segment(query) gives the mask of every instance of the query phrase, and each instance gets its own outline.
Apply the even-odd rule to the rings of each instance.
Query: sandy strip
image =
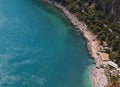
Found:
[[[106,86],[108,82],[107,83],[107,79],[104,73],[104,69],[99,66],[102,65],[103,61],[101,59],[97,54],[100,46],[99,43],[99,41],[97,41],[96,36],[88,29],[86,24],[80,21],[72,14],[64,7],[60,4],[56,2],[52,2],[51,0],[43,0],[43,1],[48,3],[49,4],[54,6],[63,12],[68,19],[77,29],[79,29],[83,36],[86,40],[86,46],[89,53],[91,57],[93,57],[95,60],[96,66],[94,66],[91,70],[91,76],[94,87],[102,87]]]

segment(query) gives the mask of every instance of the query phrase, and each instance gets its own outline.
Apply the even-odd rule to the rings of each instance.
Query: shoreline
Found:
[[[105,77],[104,69],[99,66],[101,66],[103,62],[99,56],[98,55],[100,44],[98,40],[97,40],[95,35],[88,29],[86,24],[78,20],[77,17],[74,16],[74,14],[70,13],[67,9],[60,4],[56,2],[49,0],[42,0],[42,1],[51,5],[55,7],[61,11],[63,14],[64,12],[64,14],[73,26],[75,26],[76,29],[79,29],[80,32],[85,39],[85,41],[86,45],[85,45],[90,56],[90,57],[94,58],[95,62],[95,66],[92,67],[90,71],[90,75],[91,79],[90,77],[93,86],[96,87],[105,87],[108,83],[106,75]]]

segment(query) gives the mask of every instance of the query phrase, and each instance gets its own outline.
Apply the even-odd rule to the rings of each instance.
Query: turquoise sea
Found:
[[[89,76],[89,71],[91,64],[92,66],[93,61],[88,54],[88,53],[85,47],[85,41],[77,30],[70,24],[66,18],[61,12],[56,9],[52,7],[42,3],[40,0],[0,0],[0,87],[92,87],[91,84]]]

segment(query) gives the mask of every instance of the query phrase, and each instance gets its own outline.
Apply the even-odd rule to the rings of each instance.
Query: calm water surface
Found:
[[[89,77],[89,68],[92,63],[92,61],[89,56],[85,48],[85,42],[82,38],[80,34],[75,31],[77,30],[73,28],[66,19],[63,14],[62,15],[59,11],[52,7],[48,6],[44,4],[38,0],[0,0],[0,87],[92,87],[89,85],[91,85]]]

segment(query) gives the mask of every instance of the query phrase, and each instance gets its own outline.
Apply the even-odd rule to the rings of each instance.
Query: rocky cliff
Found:
[[[74,3],[75,1],[76,5],[78,3],[82,5],[84,5],[86,3],[89,5],[95,4],[94,5],[97,10],[103,10],[101,11],[105,12],[106,15],[112,15],[115,20],[116,18],[118,22],[118,17],[120,22],[120,0],[54,0],[56,1],[64,3],[62,4],[66,3],[67,4],[73,2]]]
[[[109,7],[109,4],[108,7],[108,12],[114,15],[115,16],[120,16],[120,0],[112,0]]]
[[[103,10],[107,15],[111,14],[109,15],[113,15],[114,18],[119,17],[120,17],[120,0],[96,0],[94,1],[96,4],[96,8],[99,10]],[[91,0],[91,1],[92,1],[93,0]]]

